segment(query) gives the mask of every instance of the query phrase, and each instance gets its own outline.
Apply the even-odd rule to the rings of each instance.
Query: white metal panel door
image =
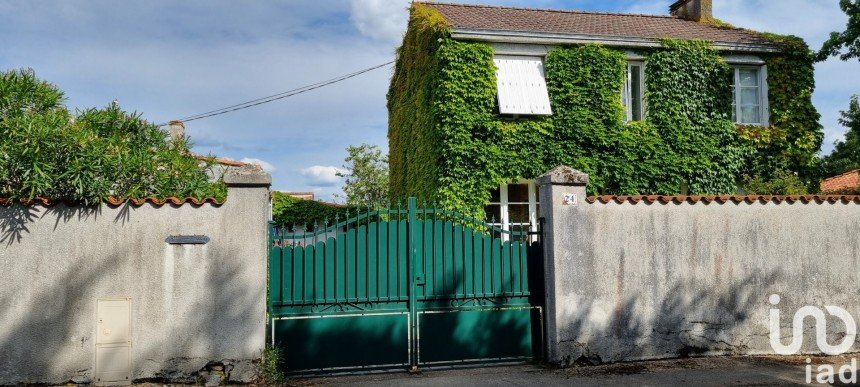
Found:
[[[131,299],[126,298],[97,299],[97,328],[95,344],[95,369],[94,376],[96,385],[122,385],[131,383],[132,371],[131,346],[132,342],[131,317]]]

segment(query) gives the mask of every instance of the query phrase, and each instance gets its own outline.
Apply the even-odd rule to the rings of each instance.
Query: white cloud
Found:
[[[269,173],[273,173],[277,168],[270,163],[260,159],[254,158],[244,158],[239,161],[245,163],[259,165],[265,172]]]
[[[399,42],[406,28],[408,17],[408,12],[409,0],[351,0],[351,11],[350,20],[362,35],[378,40],[388,42]]]
[[[345,172],[344,170],[333,166],[324,166],[316,165],[300,170],[300,174],[306,178],[306,184],[310,186],[319,187],[332,187],[341,183],[342,178],[336,175],[340,172]]]

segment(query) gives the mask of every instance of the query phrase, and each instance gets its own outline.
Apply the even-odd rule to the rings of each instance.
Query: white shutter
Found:
[[[540,57],[512,56],[497,55],[493,58],[497,68],[497,87],[500,113],[512,115],[552,115],[552,113],[544,73],[543,62]]]

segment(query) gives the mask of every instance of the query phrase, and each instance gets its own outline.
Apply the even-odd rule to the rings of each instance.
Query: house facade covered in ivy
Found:
[[[394,199],[411,196],[445,202],[457,209],[493,218],[505,228],[534,227],[539,212],[538,193],[532,179],[561,163],[591,174],[590,194],[735,194],[746,178],[768,179],[778,173],[812,176],[823,135],[811,98],[814,87],[813,58],[802,39],[737,29],[712,17],[712,0],[681,0],[672,5],[669,17],[417,2],[411,5],[409,26],[398,56],[388,96],[391,194]]]

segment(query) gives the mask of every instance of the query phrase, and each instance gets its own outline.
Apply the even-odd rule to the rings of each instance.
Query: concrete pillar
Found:
[[[565,317],[567,301],[572,296],[571,279],[575,269],[576,249],[574,236],[584,228],[586,189],[589,178],[586,174],[565,166],[559,166],[538,178],[537,182],[540,187],[540,197],[541,213],[544,218],[544,244],[546,328],[547,362],[566,365],[577,359],[569,359],[569,352],[560,348],[564,327],[558,324],[569,319]]]
[[[235,234],[244,241],[237,240],[231,245],[236,247],[229,253],[234,255],[234,261],[238,262],[234,268],[221,270],[235,270],[236,274],[225,275],[231,282],[221,284],[221,297],[230,297],[229,301],[218,303],[226,310],[232,310],[230,316],[245,313],[239,317],[215,319],[211,324],[217,331],[230,336],[232,341],[227,341],[229,352],[225,349],[226,353],[239,354],[239,358],[259,358],[265,348],[266,328],[266,289],[268,246],[268,222],[272,217],[271,202],[271,176],[260,168],[252,164],[241,167],[228,169],[223,178],[228,191],[226,202],[222,207],[224,211],[223,218],[227,220],[226,225],[238,224],[245,225],[243,229],[228,230],[227,234]],[[234,368],[230,379],[246,383],[253,381],[255,368],[246,366],[246,362],[232,364]]]

